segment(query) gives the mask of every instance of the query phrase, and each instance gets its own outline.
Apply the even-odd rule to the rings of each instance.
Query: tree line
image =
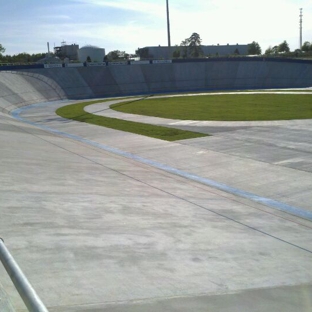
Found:
[[[196,58],[205,57],[205,56],[201,47],[202,40],[199,34],[194,32],[191,36],[182,41],[179,46],[177,44],[172,56],[174,58],[188,58],[186,57]],[[291,52],[288,44],[286,40],[276,46],[270,46],[265,50],[264,55],[269,56],[278,56],[280,55],[292,57],[296,57],[305,56],[312,57],[312,42],[306,41],[302,46],[302,48]],[[29,54],[24,52],[12,56],[8,55],[3,55],[5,49],[0,43],[0,63],[33,63],[38,61],[46,56],[46,53]],[[110,52],[106,55],[104,60],[109,61],[129,60],[130,55],[124,51],[115,50]],[[247,55],[262,55],[262,50],[258,42],[254,41],[248,45]],[[141,59],[147,59],[151,57],[148,52],[148,48],[145,48],[136,50],[136,55],[140,56]],[[232,55],[238,55],[239,51],[236,49]]]
[[[188,58],[186,57],[196,58],[205,57],[201,44],[202,40],[198,33],[194,33],[188,38],[187,38],[180,43],[180,45],[176,45],[176,48],[172,55],[173,58]],[[291,57],[306,56],[312,56],[312,43],[308,42],[308,41],[303,44],[302,49],[298,49],[293,52],[290,51],[289,45],[285,39],[283,42],[275,46],[269,47],[265,50],[264,55],[269,56],[287,56]],[[247,55],[263,55],[262,50],[258,42],[254,41],[248,45],[247,50]],[[136,54],[144,59],[153,58],[149,53],[148,48],[137,49]],[[229,55],[233,56],[241,54],[240,53],[237,48]]]
[[[46,53],[29,54],[24,52],[12,56],[10,55],[3,55],[4,51],[5,53],[5,48],[0,43],[0,63],[33,63],[38,61],[46,56]]]

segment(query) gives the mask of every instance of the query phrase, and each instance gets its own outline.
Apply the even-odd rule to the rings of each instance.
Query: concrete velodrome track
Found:
[[[118,114],[119,118],[130,119],[146,118],[146,122],[152,122],[210,133],[210,137],[174,142],[168,142],[123,132],[62,119],[54,113],[56,109],[71,102],[56,84],[52,90],[40,81],[21,77],[11,80],[11,90],[0,88],[0,92],[8,92],[6,97],[0,97],[0,145],[0,235],[50,311],[250,311],[254,312],[275,311],[312,311],[312,191],[312,149],[311,120],[254,123],[182,122]],[[5,270],[0,266],[1,284],[17,311],[26,311]],[[88,110],[117,115],[103,106],[89,106]],[[3,79],[7,85],[11,76],[7,74]],[[25,100],[14,102],[17,96]]]

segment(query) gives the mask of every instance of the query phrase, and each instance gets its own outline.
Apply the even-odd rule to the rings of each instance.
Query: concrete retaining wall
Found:
[[[284,88],[312,87],[312,62],[278,61],[267,61],[260,59],[251,61],[229,60],[194,62],[186,62],[167,64],[144,64],[133,66],[129,65],[119,66],[67,68],[31,69],[8,72],[0,71],[0,111],[9,111],[22,105],[66,98],[75,99],[138,94],[149,94],[165,92],[173,92],[230,89]]]
[[[30,72],[24,71],[20,71],[0,72],[0,112],[7,113],[19,107],[35,103],[65,99],[66,95],[61,87],[53,80],[45,76],[38,73],[43,70],[35,70]]]

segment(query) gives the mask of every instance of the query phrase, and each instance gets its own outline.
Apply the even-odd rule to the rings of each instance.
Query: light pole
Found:
[[[166,0],[167,16],[167,26],[168,42],[168,47],[172,46],[171,45],[170,32],[170,26],[169,11],[169,5],[168,0]]]
[[[300,8],[300,22],[299,20],[300,28],[300,32],[299,45],[300,50],[302,47],[302,19],[303,15],[302,12],[302,8]]]

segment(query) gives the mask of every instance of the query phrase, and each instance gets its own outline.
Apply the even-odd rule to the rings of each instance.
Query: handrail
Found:
[[[49,312],[45,306],[42,302],[16,262],[6,247],[2,238],[0,236],[0,259],[4,266],[7,272],[19,293],[29,311],[32,312]]]

